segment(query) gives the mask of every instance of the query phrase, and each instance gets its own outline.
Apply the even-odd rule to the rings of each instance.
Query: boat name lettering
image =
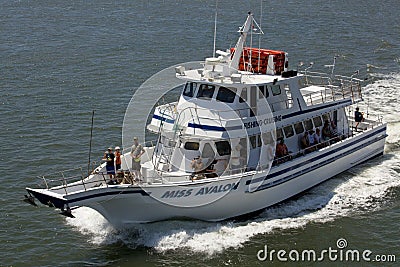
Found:
[[[200,195],[204,195],[217,193],[226,192],[232,190],[236,190],[238,186],[239,183],[230,183],[232,184],[218,185],[212,186],[202,187],[199,189],[197,191],[194,195],[196,196]],[[167,191],[160,197],[162,198],[176,198],[187,197],[191,195],[192,195],[194,189],[182,189],[184,190],[179,190]]]
[[[244,127],[248,129],[250,128],[259,127],[263,125],[265,125],[270,124],[279,121],[283,120],[281,115],[279,115],[272,118],[266,118],[262,120],[247,122],[244,123]]]

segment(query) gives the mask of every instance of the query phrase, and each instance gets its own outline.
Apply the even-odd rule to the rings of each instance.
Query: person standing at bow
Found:
[[[134,136],[133,140],[133,144],[131,148],[132,166],[132,170],[135,177],[135,180],[139,180],[142,178],[141,171],[141,157],[145,152],[145,151],[143,147],[139,142],[138,138]]]
[[[114,162],[115,156],[113,152],[111,147],[109,147],[106,152],[105,152],[102,160],[105,161],[106,161],[106,170],[108,175],[109,173],[110,181],[112,184],[114,181],[115,171],[115,167]]]

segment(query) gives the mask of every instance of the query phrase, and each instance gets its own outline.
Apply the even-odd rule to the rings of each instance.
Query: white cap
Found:
[[[117,146],[116,145],[115,150],[120,150],[120,148],[121,147]]]

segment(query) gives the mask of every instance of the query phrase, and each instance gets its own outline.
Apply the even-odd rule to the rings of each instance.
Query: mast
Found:
[[[234,56],[233,56],[229,66],[230,66],[230,68],[238,69],[239,63],[240,58],[243,50],[243,46],[245,42],[246,38],[251,26],[253,20],[253,16],[251,12],[249,12],[246,20],[243,26],[242,26],[238,32],[240,33],[240,36],[237,43],[236,43]]]

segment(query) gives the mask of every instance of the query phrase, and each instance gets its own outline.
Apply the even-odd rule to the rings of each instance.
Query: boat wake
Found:
[[[76,219],[67,219],[67,223],[75,227],[80,232],[89,236],[92,243],[105,245],[121,242],[127,246],[133,248],[141,246],[154,248],[157,252],[164,252],[170,250],[185,249],[210,255],[221,252],[228,248],[238,248],[255,236],[288,229],[301,228],[312,222],[325,223],[339,218],[376,210],[382,207],[386,202],[392,188],[400,186],[398,175],[400,168],[400,154],[387,154],[382,157],[378,158],[344,173],[316,187],[299,197],[267,209],[258,216],[248,221],[232,221],[217,223],[211,223],[195,221],[167,221],[133,226],[132,228],[115,231],[102,216],[95,211],[88,208],[82,208],[75,211]]]
[[[66,218],[67,224],[71,225],[80,232],[88,236],[90,242],[103,245],[121,243],[131,248],[142,247],[149,247],[160,253],[180,249],[211,255],[222,252],[229,248],[238,248],[257,235],[305,227],[308,223],[324,223],[338,219],[381,209],[391,200],[393,188],[400,187],[399,173],[400,169],[400,137],[398,133],[400,129],[400,123],[395,115],[394,102],[386,104],[385,94],[381,93],[381,98],[374,100],[370,107],[376,104],[376,109],[385,107],[385,114],[389,117],[384,119],[389,121],[386,154],[345,172],[297,197],[267,209],[257,216],[245,221],[229,221],[217,223],[212,223],[196,221],[167,221],[155,223],[135,225],[131,228],[123,230],[114,230],[104,218],[95,211],[88,208],[81,208],[74,211],[75,219]],[[394,99],[398,99],[400,84],[400,74],[395,74],[389,80],[389,85],[397,87],[390,97]],[[388,83],[387,79],[377,81],[368,88],[369,93],[380,89],[382,85]]]

